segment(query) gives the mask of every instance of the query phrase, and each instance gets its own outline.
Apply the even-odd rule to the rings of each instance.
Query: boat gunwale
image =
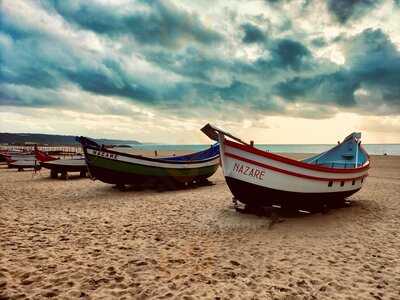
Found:
[[[273,153],[264,151],[260,149],[250,146],[245,145],[225,139],[224,143],[228,146],[235,148],[261,156],[277,161],[303,168],[318,171],[329,173],[357,173],[361,171],[368,170],[370,166],[369,160],[361,166],[356,168],[333,168],[322,166],[310,164]]]
[[[51,168],[52,167],[58,167],[63,166],[67,167],[76,166],[87,166],[86,160],[84,159],[55,159],[57,160],[45,161],[40,161],[40,163],[42,166]],[[82,161],[86,164],[72,164],[62,163],[67,161],[69,162],[72,161]]]
[[[111,161],[127,165],[132,168],[141,167],[139,168],[153,169],[151,170],[157,169],[161,171],[174,172],[190,172],[195,170],[214,169],[213,174],[218,169],[219,165],[217,164],[196,167],[184,168],[167,168],[159,166],[152,166],[129,162],[116,160],[105,157],[98,157],[107,161]],[[94,167],[94,168],[106,170],[113,172],[121,173],[121,172],[112,167],[105,167],[100,165],[96,162],[90,161],[92,162],[88,162],[87,166],[89,170]],[[188,175],[184,174],[182,175],[175,175],[171,177],[193,176],[195,175]],[[166,175],[153,175],[159,177],[163,177]],[[133,173],[131,172],[121,171],[124,173]],[[141,176],[153,176],[147,174]],[[91,155],[93,154],[88,154]]]
[[[83,146],[85,150],[89,149],[102,152],[106,152],[117,155],[133,158],[135,159],[148,161],[162,163],[167,163],[172,165],[177,164],[195,164],[207,162],[214,160],[218,158],[219,158],[220,154],[212,156],[212,157],[206,159],[200,160],[177,161],[175,161],[162,159],[158,159],[144,156],[125,153],[108,149],[104,148],[105,149],[99,149],[95,147],[89,146]],[[197,152],[186,154],[188,155],[195,154],[201,152],[203,152],[205,150]],[[86,152],[85,155],[86,157]],[[103,157],[106,158],[108,157]]]
[[[310,175],[303,174],[278,168],[264,163],[259,162],[246,158],[227,152],[225,152],[225,155],[229,157],[234,159],[239,160],[265,168],[291,176],[299,177],[308,179],[312,180],[323,181],[350,181],[355,180],[362,179],[368,176],[368,174],[364,174],[356,177],[346,178],[334,178],[318,177]]]

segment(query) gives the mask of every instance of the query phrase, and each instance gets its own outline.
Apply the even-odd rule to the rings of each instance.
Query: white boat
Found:
[[[210,138],[219,142],[222,167],[226,181],[235,199],[245,204],[253,206],[265,206],[278,205],[286,207],[301,208],[319,207],[342,202],[346,198],[360,190],[365,182],[370,164],[368,154],[361,145],[361,133],[353,133],[346,137],[343,141],[328,151],[301,161],[265,151],[254,147],[253,143],[247,143],[236,137],[212,125],[208,124],[201,129]]]

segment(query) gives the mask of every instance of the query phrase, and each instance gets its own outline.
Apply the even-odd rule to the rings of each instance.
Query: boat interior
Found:
[[[361,140],[360,142],[361,134],[359,133],[353,133],[348,136],[340,143],[331,149],[327,151],[304,160],[302,161],[306,163],[324,166],[332,168],[354,168],[359,167],[365,164],[368,160],[368,154],[364,150],[361,145]]]

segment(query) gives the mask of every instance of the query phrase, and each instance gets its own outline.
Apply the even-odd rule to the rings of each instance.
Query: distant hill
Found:
[[[75,136],[67,135],[38,134],[26,133],[0,133],[0,144],[24,144],[28,143],[39,144],[77,144],[79,143],[75,140]],[[105,139],[92,139],[101,144],[114,145],[138,144],[142,144],[135,140],[127,140]]]

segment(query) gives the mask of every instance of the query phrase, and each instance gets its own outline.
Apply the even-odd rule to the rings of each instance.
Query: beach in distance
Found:
[[[139,190],[119,191],[101,182],[72,176],[69,180],[51,179],[46,169],[35,174],[31,171],[18,172],[1,165],[0,173],[0,299],[220,299],[400,299],[400,156],[371,156],[371,167],[365,187],[350,198],[352,206],[333,210],[325,214],[280,214],[278,222],[271,226],[271,218],[239,213],[233,209],[231,195],[220,169],[210,179],[215,185],[173,191]],[[291,157],[304,158],[304,153]]]

